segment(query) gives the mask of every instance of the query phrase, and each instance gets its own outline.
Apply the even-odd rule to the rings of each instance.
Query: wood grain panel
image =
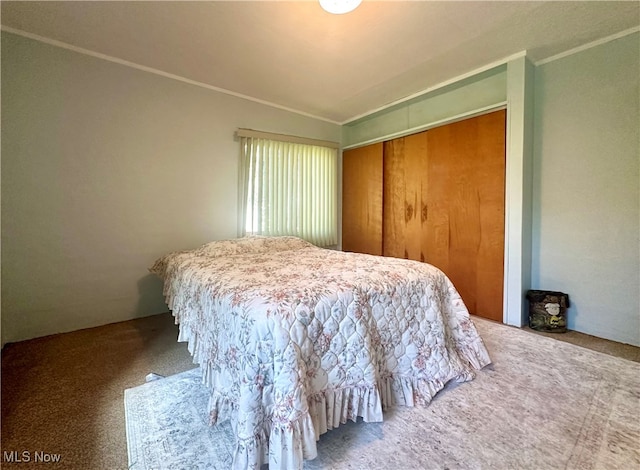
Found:
[[[499,111],[437,128],[428,130],[429,171],[427,194],[429,209],[426,238],[429,249],[426,260],[443,270],[451,279],[471,313],[502,322],[503,261],[504,257],[504,189],[505,167],[505,111]]]
[[[428,172],[427,133],[422,132],[405,137],[405,158],[407,171],[405,175],[406,195],[405,203],[406,209],[405,220],[406,224],[405,231],[405,254],[408,259],[420,261],[425,261],[425,253],[426,249],[423,245],[422,235],[424,231],[423,212],[424,203],[423,192],[426,188]]]
[[[427,137],[425,132],[385,142],[384,147],[384,158],[383,223],[383,252],[385,256],[390,256],[424,261],[422,242],[422,194],[423,188],[426,184],[427,160]]]
[[[450,200],[447,196],[449,189],[449,182],[451,170],[447,150],[451,132],[451,127],[443,126],[427,131],[427,143],[429,151],[428,168],[428,177],[426,185],[426,196],[424,200],[427,208],[427,217],[423,234],[423,244],[426,248],[425,253],[425,261],[437,267],[446,273],[449,273],[450,249],[450,217],[449,204]]]
[[[405,231],[406,226],[405,219],[406,209],[405,205],[406,197],[405,177],[406,171],[406,163],[404,157],[404,138],[398,138],[384,143],[383,177],[384,181],[383,196],[383,255],[400,258],[405,258]]]
[[[342,213],[342,250],[379,255],[382,255],[382,224],[383,144],[379,143],[355,149],[343,151],[343,190]]]
[[[453,282],[471,313],[502,322],[504,243],[505,134],[506,111],[499,111],[485,115],[344,153],[343,184],[343,249],[428,262],[443,270]]]
[[[477,289],[482,295],[477,295],[477,310],[479,315],[499,321],[503,320],[504,258],[505,205],[506,110],[484,115],[478,122],[478,138],[477,145],[478,171],[479,177],[477,183],[480,200],[480,228],[481,236],[477,262]]]

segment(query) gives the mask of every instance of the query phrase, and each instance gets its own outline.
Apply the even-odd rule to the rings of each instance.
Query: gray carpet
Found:
[[[426,408],[398,408],[386,413],[383,423],[349,423],[320,437],[317,459],[305,462],[305,469],[536,469],[640,469],[640,364],[480,319],[474,319],[494,362],[480,371],[472,382],[448,385]],[[135,470],[168,469],[230,469],[233,441],[230,426],[226,423],[210,428],[206,423],[207,391],[200,383],[197,369],[125,390],[125,408],[130,468]]]

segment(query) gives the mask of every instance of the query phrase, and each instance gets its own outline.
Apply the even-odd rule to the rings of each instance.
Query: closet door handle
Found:
[[[405,201],[405,223],[408,223],[411,219],[413,216],[414,211],[413,206]]]

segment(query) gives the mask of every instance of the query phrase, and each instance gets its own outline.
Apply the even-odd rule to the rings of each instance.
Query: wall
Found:
[[[162,297],[160,281],[146,271],[156,258],[170,251],[191,248],[212,240],[236,236],[238,142],[232,137],[238,126],[339,142],[340,126],[69,51],[4,32],[2,36],[2,223],[2,343],[109,323],[168,311]]]
[[[568,311],[568,328],[590,334],[640,346],[640,194],[639,189],[640,133],[640,46],[640,35],[636,33],[540,66],[535,71],[533,227],[533,256],[532,279],[533,288],[564,291],[570,295],[571,307]]]
[[[421,131],[438,124],[443,120],[450,121],[453,116],[460,116],[505,104],[507,97],[506,92],[507,70],[506,64],[502,64],[447,85],[422,94],[418,96],[345,124],[342,130],[342,147],[352,147],[393,138]]]

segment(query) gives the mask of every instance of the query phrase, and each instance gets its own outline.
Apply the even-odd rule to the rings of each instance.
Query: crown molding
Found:
[[[339,122],[267,101],[211,85],[157,69],[132,62],[112,56],[69,44],[64,42],[45,37],[8,26],[2,25],[0,29],[5,32],[13,34],[78,53],[107,61],[142,71],[210,90],[282,110],[318,120],[338,125],[342,125]]]
[[[353,117],[340,123],[341,125],[345,125],[351,123],[360,119],[413,99],[432,92],[457,82],[500,66],[506,64],[511,61],[519,58],[526,57],[527,53],[526,51],[521,51],[519,52],[468,72],[439,83],[431,87],[380,107],[366,112]]]
[[[538,61],[533,64],[536,66],[543,65],[550,62],[575,54],[606,43],[626,36],[635,33],[640,32],[640,25],[620,32],[576,47],[550,57]]]

